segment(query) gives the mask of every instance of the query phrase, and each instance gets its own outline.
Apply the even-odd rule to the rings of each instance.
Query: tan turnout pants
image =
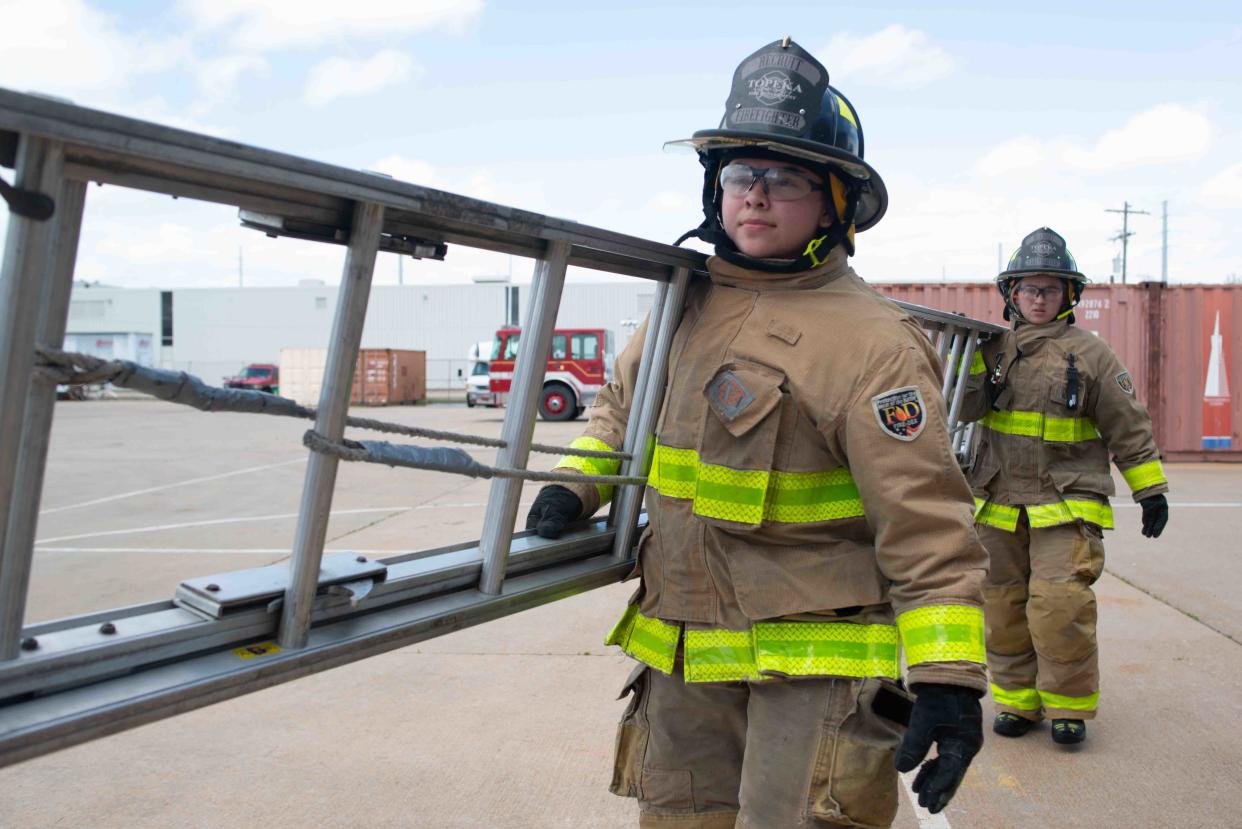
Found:
[[[1052,718],[1089,719],[1096,715],[1099,688],[1096,599],[1091,587],[1103,571],[1104,557],[1102,535],[1098,527],[1080,522],[1032,530],[1023,509],[1015,533],[984,525],[977,525],[978,535],[990,554],[990,566],[984,590],[987,656],[997,711],[1008,711],[1029,719]]]
[[[641,829],[788,829],[792,827],[889,827],[896,813],[898,790],[894,758],[904,727],[872,711],[872,702],[883,681],[876,679],[815,678],[726,683],[684,683],[679,656],[671,677],[641,665],[630,677],[621,696],[632,695],[619,726],[612,793],[639,799]]]

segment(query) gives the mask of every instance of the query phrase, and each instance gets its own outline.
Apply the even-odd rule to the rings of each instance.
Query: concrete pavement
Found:
[[[630,667],[627,660],[600,643],[631,589],[617,585],[0,770],[0,827],[326,826],[501,827],[630,827],[637,824],[634,803],[607,794],[615,722],[623,704],[614,699]],[[899,829],[1056,829],[1130,827],[1242,827],[1242,612],[1242,467],[1174,465],[1171,526],[1157,542],[1138,535],[1138,510],[1117,501],[1118,530],[1107,537],[1108,572],[1099,584],[1103,681],[1101,712],[1081,749],[1068,751],[1051,743],[1046,726],[1017,741],[990,736],[957,797],[943,816],[920,819],[903,798]],[[291,542],[303,468],[302,421],[199,413],[154,402],[64,403],[57,408],[29,621],[169,597],[181,578],[264,564],[283,559]],[[371,466],[343,465],[328,548],[394,552],[477,538],[488,483]],[[367,411],[368,416],[497,436],[502,412],[434,405]],[[536,441],[564,444],[582,424],[538,424]]]

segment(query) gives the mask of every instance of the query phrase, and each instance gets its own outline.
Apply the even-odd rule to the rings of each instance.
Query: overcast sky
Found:
[[[719,123],[733,68],[751,51],[786,34],[817,55],[862,117],[868,158],[887,182],[891,205],[882,223],[859,237],[855,268],[870,280],[990,278],[1026,232],[1046,224],[1062,233],[1089,277],[1107,282],[1116,257],[1123,201],[1152,215],[1131,217],[1130,278],[1160,278],[1162,201],[1168,201],[1170,281],[1219,283],[1242,269],[1242,12],[1223,2],[843,3],[620,2],[602,3],[481,0],[148,1],[0,0],[0,87],[65,96],[73,102],[349,167],[387,172],[404,180],[667,242],[699,222],[700,168],[692,155],[662,152],[662,143]],[[240,250],[246,285],[290,285],[305,277],[338,281],[342,249],[264,236],[238,227],[235,210],[104,187],[90,189],[77,277],[128,287],[236,286]],[[404,262],[406,282],[458,282],[511,269],[507,258],[452,247],[446,263]],[[397,259],[383,255],[376,282],[397,282]],[[512,261],[515,280],[529,279],[529,260]]]

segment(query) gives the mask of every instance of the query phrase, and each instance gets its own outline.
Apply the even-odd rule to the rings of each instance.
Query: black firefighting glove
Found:
[[[548,485],[541,488],[527,516],[526,529],[535,529],[539,536],[546,538],[559,538],[567,524],[579,518],[584,506],[580,498],[570,490],[560,485]]]
[[[918,804],[934,814],[943,810],[955,793],[973,758],[981,748],[983,739],[980,692],[961,686],[936,683],[922,683],[911,686],[916,695],[909,727],[898,750],[895,763],[898,771],[903,773],[914,769],[926,757],[933,741],[937,744],[938,756],[924,763],[916,777],[912,788],[918,795]]]
[[[1167,499],[1164,494],[1155,494],[1142,499],[1140,503],[1142,510],[1142,533],[1145,537],[1156,538],[1160,536],[1168,521],[1169,509]]]

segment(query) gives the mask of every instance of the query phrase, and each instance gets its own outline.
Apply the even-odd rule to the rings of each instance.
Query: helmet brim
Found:
[[[1066,279],[1070,279],[1084,285],[1089,283],[1090,279],[1081,272],[1051,269],[1046,268],[1022,268],[1003,271],[995,278],[998,283],[1008,279],[1036,275],[1046,275]]]
[[[855,217],[855,231],[862,232],[877,224],[886,212],[888,201],[887,191],[883,181],[876,170],[856,155],[818,143],[795,138],[774,138],[770,133],[752,133],[734,130],[700,130],[690,138],[666,142],[665,147],[687,147],[703,154],[718,150],[726,150],[753,147],[768,150],[816,164],[823,164],[861,184],[859,202]]]

